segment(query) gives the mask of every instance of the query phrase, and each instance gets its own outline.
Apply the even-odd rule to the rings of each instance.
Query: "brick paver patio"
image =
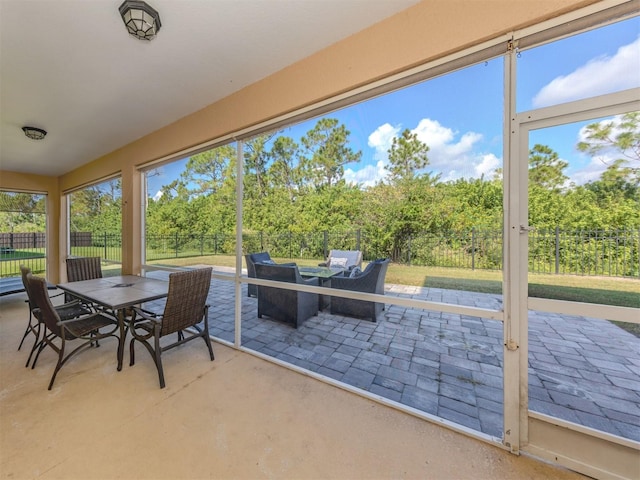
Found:
[[[484,433],[498,437],[502,436],[502,323],[489,319],[388,305],[377,323],[334,315],[324,310],[297,329],[266,318],[257,319],[257,299],[247,297],[245,284],[242,299],[242,345],[251,349]],[[590,318],[530,311],[529,342],[529,409],[640,442],[640,339],[609,322]],[[385,294],[494,309],[501,309],[501,295],[387,284]],[[234,341],[234,282],[213,279],[210,294],[210,331],[213,336],[230,342]],[[154,275],[167,275],[158,271]]]

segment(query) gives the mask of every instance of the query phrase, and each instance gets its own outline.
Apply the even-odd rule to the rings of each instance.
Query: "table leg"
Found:
[[[125,342],[126,330],[125,325],[126,315],[126,309],[119,309],[117,313],[118,322],[120,334],[119,339],[117,359],[118,361],[117,370],[120,371],[122,370]]]
[[[331,296],[327,295],[320,294],[319,297],[319,310],[321,311],[325,309],[330,307]],[[332,287],[331,286],[331,278],[321,278],[321,286],[328,288]]]

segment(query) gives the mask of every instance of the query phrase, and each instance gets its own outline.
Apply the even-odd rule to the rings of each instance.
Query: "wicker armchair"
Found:
[[[356,276],[352,277],[346,276],[342,277],[336,276],[331,279],[331,288],[335,289],[348,290],[367,293],[371,293],[384,294],[384,285],[387,268],[389,263],[389,259],[380,259],[369,263],[363,272]],[[383,303],[351,299],[333,296],[331,300],[331,313],[362,318],[371,318],[373,322],[376,322],[378,317],[384,308]]]
[[[344,269],[349,271],[356,267],[361,268],[362,264],[362,252],[358,250],[347,251],[343,250],[330,250],[327,260],[318,264],[320,266],[332,268]]]
[[[42,328],[42,323],[33,313],[37,307],[35,301],[30,293],[28,281],[28,275],[32,273],[30,268],[24,265],[20,265],[23,286],[27,294],[27,300],[29,311],[29,318],[28,323],[18,348],[19,351],[27,337],[31,332],[35,337],[34,342],[25,366],[28,367],[34,352],[36,351],[39,346],[41,341],[40,336]],[[67,320],[91,313],[91,310],[84,306],[78,301],[71,302],[53,306],[62,320]],[[54,297],[61,295],[61,293],[53,296]],[[52,287],[47,284],[49,290]]]
[[[58,360],[49,384],[48,389],[51,390],[58,372],[65,363],[73,356],[88,347],[98,346],[98,340],[109,337],[119,338],[116,333],[119,329],[117,321],[114,317],[96,312],[63,321],[51,302],[47,290],[47,283],[44,278],[33,276],[30,272],[27,276],[28,293],[36,306],[33,313],[46,328],[42,339],[39,343],[38,350],[32,368],[34,368],[41,352],[49,345],[58,355]],[[76,340],[82,341],[79,345],[69,353],[65,355],[67,342]]]
[[[198,338],[202,338],[208,348],[210,359],[214,361],[214,355],[208,328],[208,311],[207,298],[211,283],[212,268],[209,267],[170,274],[168,295],[163,313],[159,315],[136,307],[132,308],[133,314],[130,324],[130,331],[133,337],[130,342],[130,365],[134,365],[135,361],[134,345],[136,341],[142,343],[151,355],[155,362],[159,378],[160,388],[165,388],[165,382],[162,361],[162,352]],[[160,347],[160,338],[177,332],[178,336],[177,341],[166,346]],[[191,329],[189,337],[185,337],[184,330]],[[198,325],[204,321],[203,327]],[[153,339],[154,345],[149,342]]]
[[[245,261],[247,268],[247,273],[249,278],[256,278],[256,273],[255,264],[259,263],[276,264],[271,258],[269,252],[262,252],[258,253],[249,254],[245,255]],[[258,293],[257,285],[249,284],[248,287],[248,297],[257,297]],[[284,263],[283,265],[295,265],[295,263]]]
[[[318,294],[258,285],[258,317],[265,315],[277,320],[290,324],[296,328],[309,318],[318,314],[319,298]],[[316,276],[308,279],[301,278],[297,265],[273,265],[261,263],[255,264],[257,278],[292,283],[319,286],[320,282]]]

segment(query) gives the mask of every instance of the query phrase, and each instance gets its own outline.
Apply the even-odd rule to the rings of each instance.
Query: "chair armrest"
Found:
[[[85,314],[94,313],[98,311],[106,311],[102,308],[98,308],[93,304],[84,302],[78,299],[53,306],[59,313],[65,310],[68,314],[70,309],[78,314]]]
[[[375,279],[371,278],[367,275],[353,278],[347,276],[341,277],[337,276],[332,278],[331,287],[332,288],[357,291],[368,293],[373,293],[375,290]]]
[[[85,322],[92,318],[98,317],[103,318],[107,318],[113,322],[113,323],[117,323],[117,319],[111,315],[106,314],[103,312],[93,312],[89,314],[81,317],[63,320],[62,320],[57,323],[58,326],[63,327],[74,323],[75,322]]]
[[[133,306],[131,309],[132,315],[131,322],[136,321],[135,317],[136,315],[140,317],[145,320],[156,322],[160,322],[159,315],[153,312],[143,309],[139,307]],[[141,320],[136,320],[139,321]]]
[[[355,287],[356,285],[353,283],[356,279],[345,276],[340,276],[338,275],[331,278],[331,288],[346,289],[350,289]]]

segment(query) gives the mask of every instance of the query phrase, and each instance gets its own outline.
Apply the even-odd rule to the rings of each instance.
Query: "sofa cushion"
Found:
[[[347,268],[348,258],[344,257],[337,257],[335,258],[331,258],[329,266],[331,268]]]
[[[351,271],[349,275],[349,278],[355,278],[362,274],[362,272],[360,268],[358,267],[354,267]]]

